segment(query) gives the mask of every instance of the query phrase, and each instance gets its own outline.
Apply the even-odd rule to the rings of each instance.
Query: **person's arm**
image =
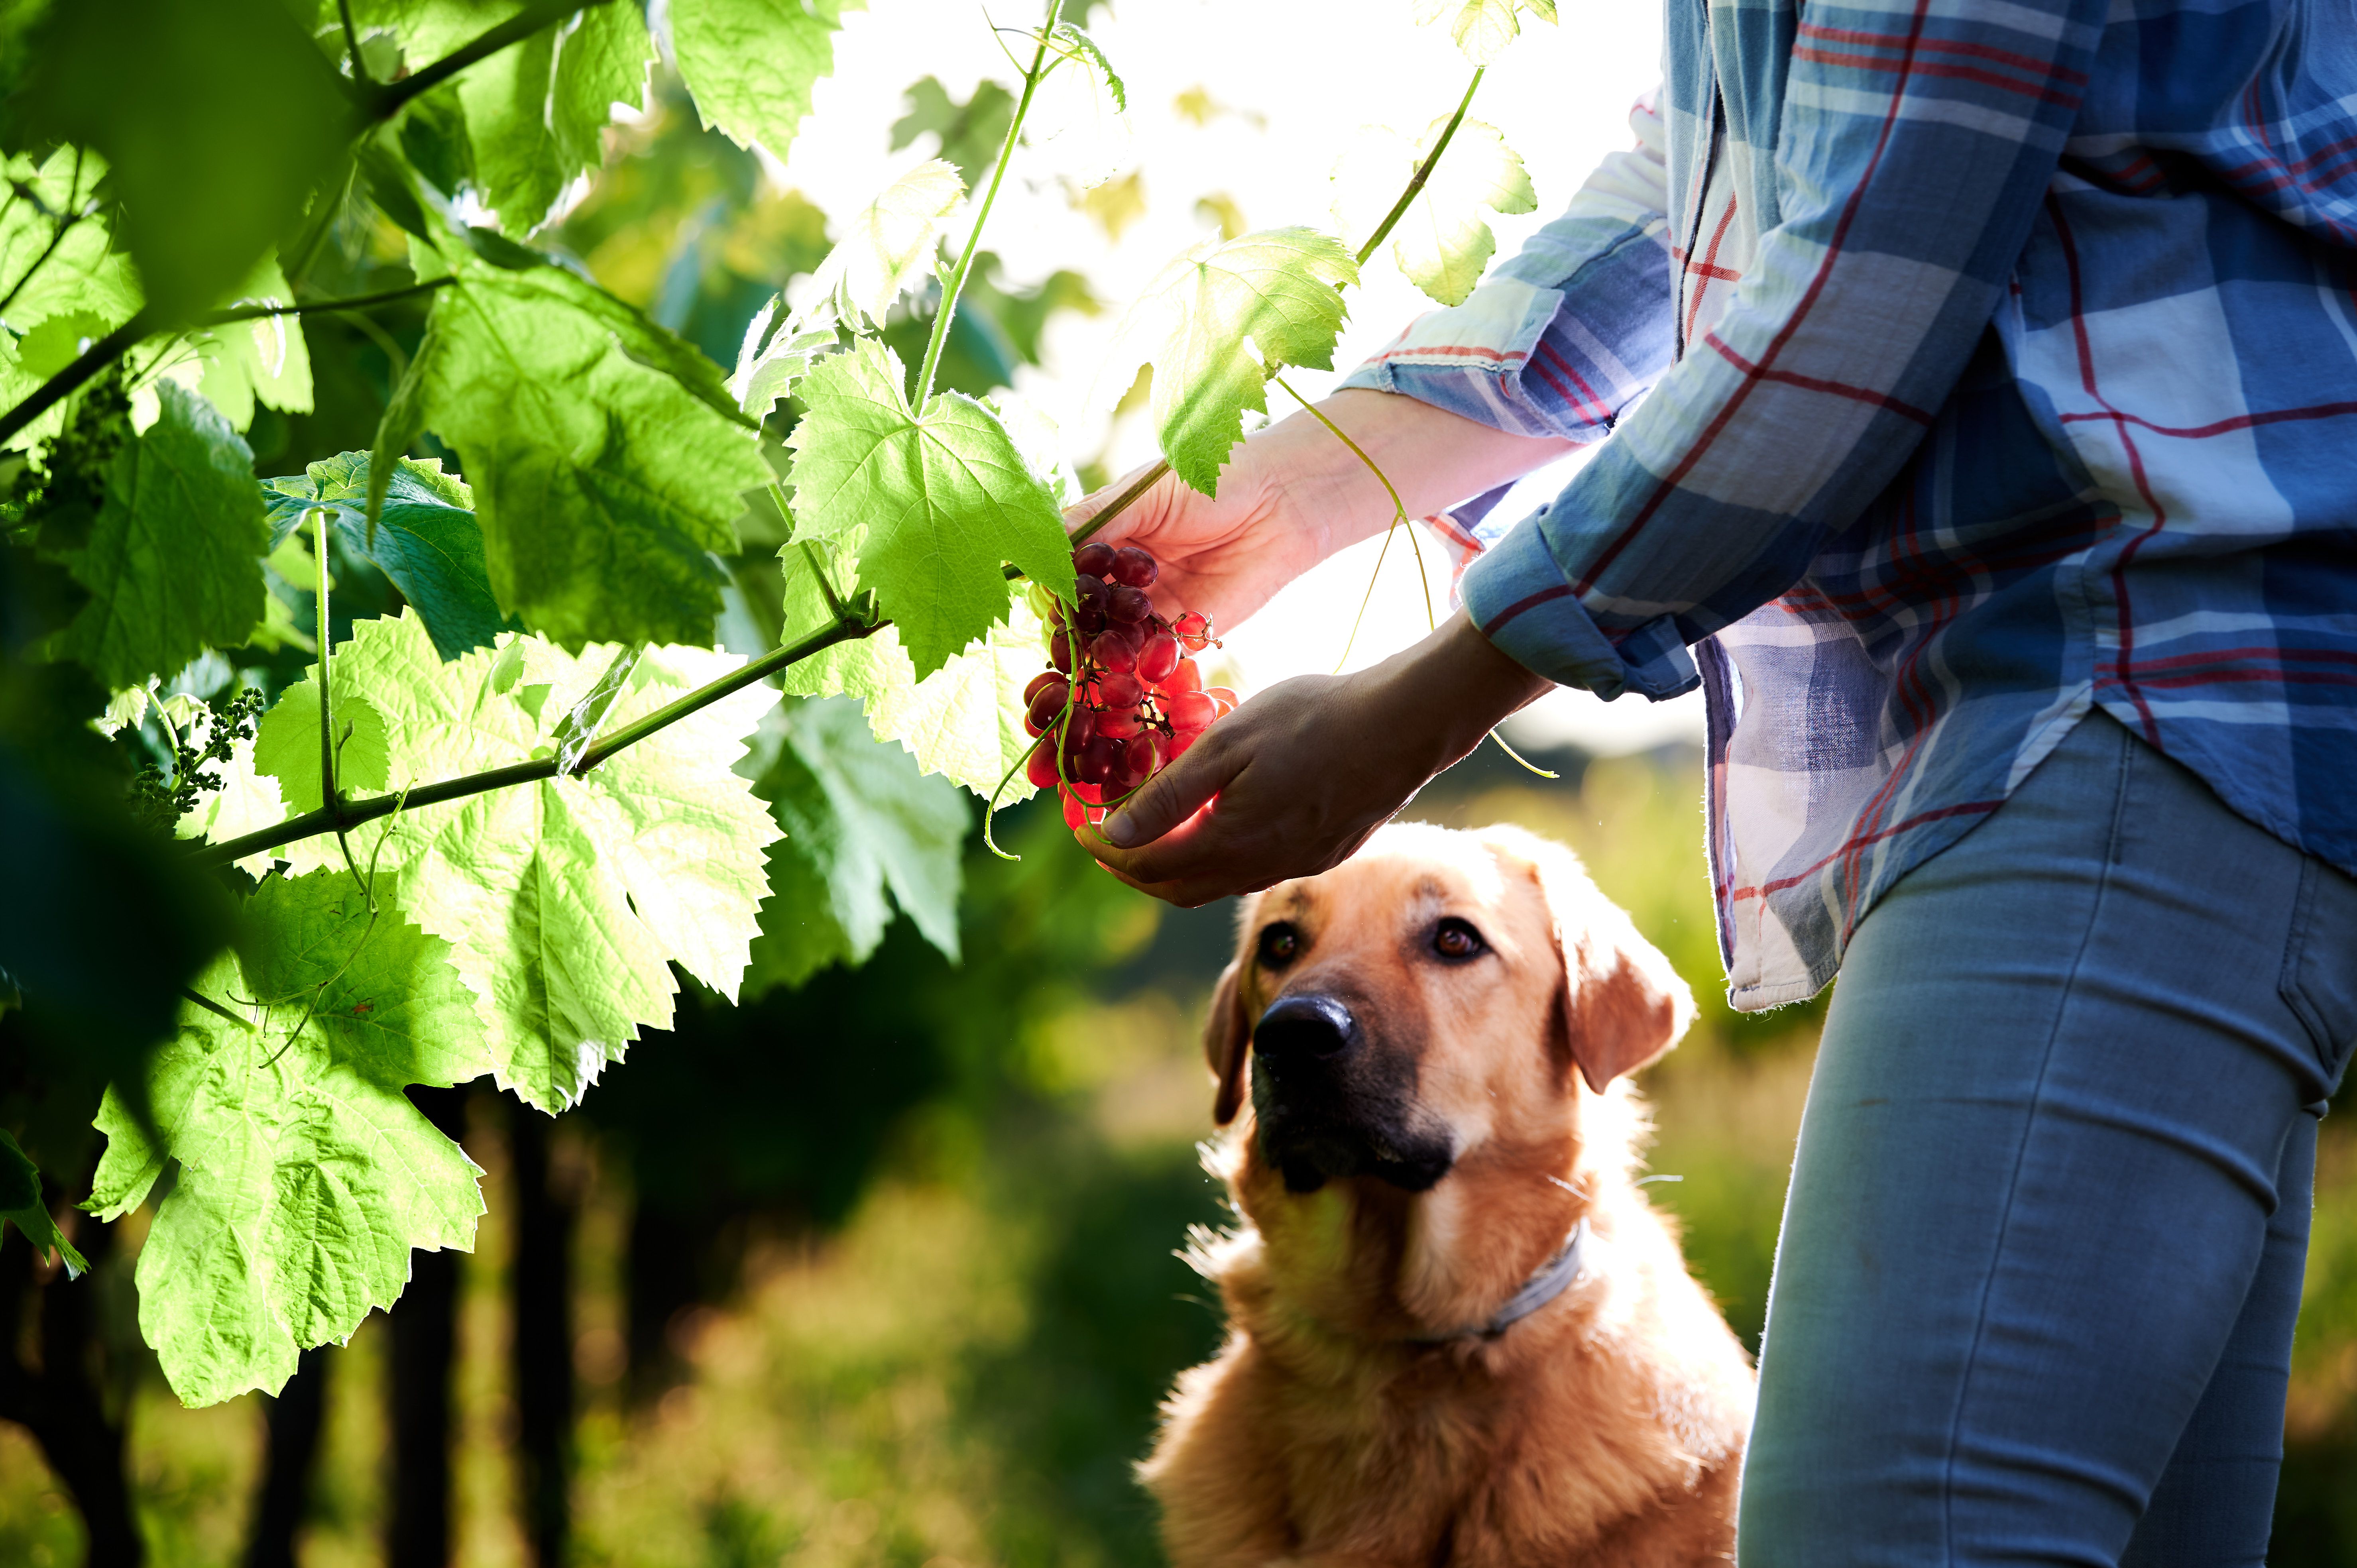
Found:
[[[1560,216],[1539,231],[1460,306],[1422,315],[1319,407],[1365,451],[1397,488],[1409,518],[1429,518],[1502,486],[1609,431],[1614,418],[1670,361],[1671,338],[1663,128],[1650,95],[1632,111],[1635,145],[1605,157]],[[1108,542],[1136,542],[1155,553],[1164,571],[1154,593],[1160,603],[1204,611],[1224,628],[1242,622],[1291,577],[1393,521],[1391,499],[1363,463],[1309,414],[1296,412],[1234,447],[1213,498],[1201,497],[1168,476],[1105,529]],[[1082,523],[1133,481],[1133,474],[1084,499],[1067,516]],[[1443,532],[1453,544],[1476,542],[1451,525]]]
[[[2101,28],[2103,0],[1955,0],[1906,13],[1812,10],[1794,44],[1779,161],[1781,209],[1726,315],[1635,409],[1546,512],[1517,528],[1467,572],[1461,634],[1430,639],[1403,659],[1447,667],[1409,687],[1444,689],[1501,651],[1535,674],[1613,695],[1630,688],[1665,696],[1694,683],[1685,646],[1766,602],[1802,576],[1829,532],[1854,518],[1907,459],[1990,320],[2076,113]],[[1356,694],[1334,693],[1275,728],[1252,711],[1301,683],[1289,682],[1246,704],[1145,788],[1091,845],[1124,880],[1189,903],[1326,868],[1413,793],[1397,787],[1463,719],[1419,706],[1390,706],[1370,722]],[[1284,836],[1258,828],[1324,759],[1318,822],[1292,813]],[[1230,796],[1262,751],[1293,759],[1294,778],[1265,777]]]

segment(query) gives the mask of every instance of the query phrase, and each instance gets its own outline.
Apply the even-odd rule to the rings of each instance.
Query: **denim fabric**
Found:
[[[2235,814],[2191,774],[2101,714],[2083,721],[2000,808],[1956,844],[1911,871],[1858,928],[1833,1000],[1801,1133],[1763,1343],[1759,1412],[1743,1486],[1738,1560],[1747,1568],[2053,1564],[2226,1568],[2265,1561],[2309,1213],[2318,1118],[2357,1036],[2357,884]]]

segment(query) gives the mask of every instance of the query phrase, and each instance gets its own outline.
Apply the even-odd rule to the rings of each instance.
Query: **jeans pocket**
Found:
[[[2302,857],[2300,878],[2280,983],[2281,994],[2307,1029],[2321,1077],[2318,1099],[2330,1094],[2338,1085],[2357,1041],[2357,882],[2313,855]]]

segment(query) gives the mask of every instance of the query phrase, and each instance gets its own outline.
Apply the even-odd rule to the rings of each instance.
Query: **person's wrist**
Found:
[[[1384,713],[1429,716],[1429,757],[1424,758],[1435,774],[1469,753],[1498,723],[1552,689],[1555,684],[1493,646],[1461,608],[1425,640],[1378,669],[1387,689],[1378,700]]]

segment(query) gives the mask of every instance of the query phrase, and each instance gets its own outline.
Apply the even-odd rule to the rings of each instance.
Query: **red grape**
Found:
[[[1066,632],[1060,629],[1053,633],[1049,641],[1049,660],[1054,671],[1069,674],[1072,667],[1070,639]]]
[[[1105,612],[1109,622],[1135,625],[1147,621],[1153,615],[1152,601],[1143,590],[1124,585],[1114,588]]]
[[[1144,699],[1145,688],[1135,675],[1118,671],[1110,671],[1098,679],[1095,688],[1098,704],[1108,709],[1134,709]]]
[[[1190,748],[1201,732],[1198,731],[1178,732],[1173,735],[1164,748],[1164,761],[1166,765],[1174,761]]]
[[[1135,708],[1109,708],[1097,715],[1096,734],[1125,740],[1140,733],[1146,723]]]
[[[1117,553],[1114,547],[1102,542],[1092,542],[1081,544],[1074,553],[1074,566],[1078,574],[1103,578],[1112,575]]]
[[[1209,618],[1199,613],[1189,612],[1180,616],[1173,626],[1173,629],[1180,641],[1191,651],[1199,651],[1211,641]]]
[[[1219,716],[1213,699],[1202,692],[1189,692],[1174,697],[1168,706],[1170,723],[1175,730],[1182,734],[1200,730],[1209,726]]]
[[[1168,676],[1157,683],[1158,690],[1168,696],[1175,697],[1185,693],[1200,691],[1203,684],[1199,666],[1191,660],[1182,660],[1174,668]]]
[[[1051,740],[1043,739],[1033,749],[1027,762],[1026,778],[1035,788],[1043,789],[1052,788],[1058,781],[1054,757],[1054,747]]]
[[[1055,671],[1042,671],[1028,684],[1024,693],[1024,700],[1027,705],[1037,696],[1039,691],[1051,682],[1059,682],[1060,678]]]
[[[1144,550],[1132,546],[1123,548],[1116,552],[1111,569],[1103,575],[1114,582],[1142,590],[1150,587],[1158,575],[1158,566],[1153,556]]]
[[[1129,672],[1136,668],[1137,655],[1130,640],[1111,628],[1092,639],[1089,650],[1095,661],[1108,671]]]
[[[1062,798],[1062,818],[1068,828],[1076,832],[1086,819],[1085,811],[1075,794],[1066,792]]]
[[[1204,688],[1204,694],[1211,698],[1218,704],[1222,714],[1234,709],[1238,704],[1239,699],[1232,689],[1222,686],[1211,686]]]
[[[1147,638],[1137,657],[1135,671],[1150,685],[1168,677],[1181,657],[1179,643],[1167,633],[1157,632]]]
[[[1158,751],[1156,737],[1149,734],[1141,734],[1130,739],[1125,748],[1123,761],[1124,790],[1135,789],[1157,769],[1159,764]]]
[[[1070,694],[1070,686],[1061,677],[1055,677],[1049,684],[1042,686],[1033,697],[1027,714],[1027,721],[1036,735],[1054,725],[1067,704]]]

